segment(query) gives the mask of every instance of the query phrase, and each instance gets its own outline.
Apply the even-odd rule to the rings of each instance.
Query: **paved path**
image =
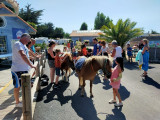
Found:
[[[61,89],[57,91],[53,89],[51,85],[44,87],[39,94],[38,98],[35,112],[34,116],[34,120],[52,120],[50,119],[57,120],[99,120],[97,119],[104,120],[160,120],[160,116],[159,112],[160,108],[160,81],[159,76],[160,64],[150,64],[149,77],[145,78],[140,77],[143,71],[139,71],[136,63],[129,64],[131,63],[125,63],[125,70],[123,74],[122,84],[120,90],[119,89],[124,104],[123,108],[116,108],[112,105],[108,104],[108,102],[112,97],[112,90],[110,85],[108,81],[104,81],[101,76],[96,76],[93,87],[94,98],[89,98],[89,82],[86,82],[86,97],[80,97],[80,92],[78,89],[78,79],[73,72],[69,82],[69,83],[63,84]],[[49,75],[49,69],[46,64],[45,73]]]

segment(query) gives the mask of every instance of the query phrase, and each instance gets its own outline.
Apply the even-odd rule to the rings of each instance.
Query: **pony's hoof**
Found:
[[[95,96],[91,95],[90,94],[90,98],[93,98]]]

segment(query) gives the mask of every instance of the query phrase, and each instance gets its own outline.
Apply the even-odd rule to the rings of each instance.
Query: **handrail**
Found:
[[[38,58],[36,62],[35,61],[34,66],[36,66],[36,69],[32,68],[29,73],[25,74],[23,74],[21,75],[22,93],[23,109],[22,107],[23,115],[23,120],[32,120],[33,118],[33,112],[34,111],[35,107],[36,106],[32,106],[33,104],[34,98],[38,96],[35,96],[38,91],[39,89],[40,91],[40,83],[41,77],[43,74],[43,69],[45,65],[46,60],[45,56],[46,56],[44,51],[41,56],[41,58]],[[31,89],[31,80],[34,74],[35,78],[35,80],[33,85]],[[32,112],[32,108],[34,110]]]

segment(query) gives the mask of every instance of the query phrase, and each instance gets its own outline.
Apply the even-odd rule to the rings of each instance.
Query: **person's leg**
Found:
[[[116,93],[114,87],[113,90],[113,100],[116,100]]]
[[[20,101],[19,100],[19,93],[20,87],[16,88],[14,88],[14,97],[17,105]]]
[[[116,94],[119,100],[119,103],[123,102],[122,101],[120,95],[118,91],[118,89],[115,89]]]
[[[51,83],[55,82],[54,81],[55,72],[55,68],[50,68],[50,75]]]

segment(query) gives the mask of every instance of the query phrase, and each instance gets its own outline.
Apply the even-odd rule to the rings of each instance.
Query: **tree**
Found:
[[[64,33],[63,28],[56,27],[54,31],[54,36],[52,37],[57,38],[63,38],[64,37]]]
[[[157,34],[159,33],[153,30],[151,30],[151,34]]]
[[[21,8],[19,14],[20,17],[24,20],[28,22],[35,23],[36,25],[39,24],[39,19],[41,15],[42,17],[43,10],[33,10],[35,9],[31,8],[31,4],[29,4],[25,6],[25,9]]]
[[[88,27],[86,23],[84,22],[83,22],[80,28],[80,30],[88,30]]]
[[[46,37],[53,38],[54,36],[54,27],[53,23],[49,23],[51,22],[43,24],[37,26],[37,32],[36,37]]]
[[[109,26],[108,28],[106,25],[103,26],[101,30],[105,33],[100,35],[101,39],[105,39],[106,41],[111,42],[113,40],[117,40],[118,43],[122,48],[126,42],[135,37],[139,36],[143,34],[143,32],[142,28],[135,28],[135,27],[137,23],[135,22],[131,22],[130,19],[126,19],[124,22],[122,19],[119,19],[117,23],[114,25],[112,21],[110,21]]]
[[[94,29],[97,30],[101,29],[102,26],[105,25],[109,27],[109,25],[108,25],[110,21],[113,21],[108,17],[107,17],[102,13],[98,12],[96,17],[95,20],[94,25]]]
[[[64,36],[64,38],[70,38],[70,34],[69,33],[65,33]]]

